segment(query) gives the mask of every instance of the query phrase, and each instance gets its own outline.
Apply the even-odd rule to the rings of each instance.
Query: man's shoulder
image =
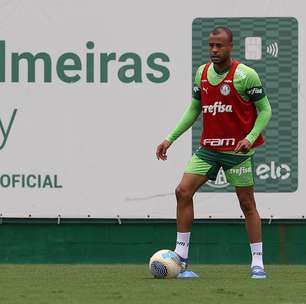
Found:
[[[197,73],[201,73],[200,72],[202,73],[207,63],[200,65],[197,70]]]
[[[234,79],[234,84],[236,88],[244,98],[250,98],[249,93],[247,90],[254,88],[258,88],[262,87],[262,84],[258,74],[257,73],[255,69],[242,63],[239,63],[235,72]],[[245,92],[248,95],[244,96]]]
[[[235,72],[235,75],[239,76],[239,78],[244,79],[257,78],[259,77],[258,74],[255,69],[243,63],[239,63]]]
[[[206,64],[203,64],[199,66],[196,73],[195,78],[195,82],[196,86],[200,86],[200,82],[204,68],[205,68]]]

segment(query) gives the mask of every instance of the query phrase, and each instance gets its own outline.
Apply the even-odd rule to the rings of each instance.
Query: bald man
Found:
[[[261,133],[267,125],[271,117],[271,107],[258,75],[255,70],[243,64],[231,57],[233,45],[232,31],[226,27],[217,27],[210,33],[208,41],[208,49],[211,62],[202,65],[198,68],[195,78],[192,101],[177,125],[173,130],[157,148],[156,153],[157,159],[166,160],[168,149],[175,140],[194,124],[201,112],[203,116],[203,129],[200,141],[200,146],[187,165],[181,181],[176,189],[177,209],[177,239],[175,252],[180,259],[183,271],[178,277],[197,277],[195,273],[187,271],[189,243],[194,215],[193,204],[193,197],[198,188],[210,180],[215,180],[221,167],[224,171],[228,182],[234,186],[245,220],[247,234],[249,239],[252,257],[251,265],[251,278],[258,279],[266,278],[263,262],[263,250],[261,226],[261,219],[257,210],[254,195],[253,157],[256,149],[265,142]]]

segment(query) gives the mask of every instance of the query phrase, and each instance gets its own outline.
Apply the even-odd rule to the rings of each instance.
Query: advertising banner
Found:
[[[233,57],[252,68],[258,73],[272,108],[273,113],[272,118],[264,133],[266,144],[256,150],[254,161],[254,173],[257,192],[293,192],[297,190],[298,184],[298,24],[296,18],[285,18],[266,17],[262,18],[198,18],[193,21],[193,68],[194,74],[199,66],[208,61],[207,43],[202,42],[207,41],[210,31],[220,24],[225,24],[232,29],[234,41]],[[216,191],[234,191],[227,181],[223,170],[221,170],[215,182],[208,182],[208,187],[202,187],[201,191],[207,192]],[[202,131],[202,119],[199,118],[193,129],[193,152],[198,148],[200,135]]]
[[[153,3],[133,0],[117,3],[105,1],[0,1],[0,217],[93,218],[176,218],[175,189],[193,152],[198,147],[201,128],[200,118],[192,128],[175,141],[169,150],[167,161],[158,161],[155,154],[156,148],[176,125],[193,98],[191,87],[197,67],[208,61],[207,38],[215,26],[227,26],[232,29],[234,38],[233,57],[257,70],[272,107],[272,119],[265,132],[266,144],[258,149],[255,156],[256,199],[259,211],[264,218],[300,218],[306,215],[304,199],[306,195],[305,145],[306,111],[302,94],[305,90],[304,71],[305,25],[303,2],[290,3],[268,0],[250,10],[242,0],[234,2],[221,1],[218,7],[213,3],[193,0],[192,4],[158,0]],[[242,213],[233,190],[221,172],[215,183],[211,182],[201,188],[195,196],[195,218],[240,218]],[[276,2],[278,11],[274,11]]]

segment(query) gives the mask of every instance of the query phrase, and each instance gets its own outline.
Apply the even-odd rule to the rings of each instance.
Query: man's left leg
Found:
[[[252,257],[251,268],[251,278],[265,278],[266,274],[264,271],[263,260],[261,220],[257,210],[254,195],[254,188],[253,163],[252,159],[253,155],[238,155],[235,157],[231,155],[223,159],[224,166],[226,166],[225,174],[229,183],[235,187],[241,208],[244,214],[247,233],[249,238]]]
[[[236,185],[236,191],[240,205],[242,211],[243,211],[245,218],[246,229],[250,243],[252,258],[251,267],[252,271],[251,276],[253,278],[266,278],[266,275],[264,271],[263,258],[263,252],[261,224],[261,219],[258,213],[256,206],[254,195],[254,186],[238,187]]]
[[[248,236],[250,243],[258,243],[262,241],[261,220],[257,210],[254,195],[254,189],[252,185],[248,187],[236,187],[236,191],[240,205],[242,211],[243,211],[245,218],[246,228]]]

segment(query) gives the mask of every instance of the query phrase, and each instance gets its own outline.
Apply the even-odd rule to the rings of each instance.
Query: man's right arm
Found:
[[[205,65],[201,65],[198,69],[195,76],[193,92],[193,98],[191,103],[186,110],[177,125],[172,131],[166,138],[166,139],[170,144],[173,142],[187,130],[191,127],[198,117],[201,112],[201,107],[200,84],[201,78]]]
[[[196,120],[201,112],[200,89],[200,81],[203,69],[204,69],[205,64],[198,69],[196,74],[194,87],[193,92],[193,98],[191,103],[185,111],[182,116],[178,124],[177,125],[161,144],[157,146],[156,155],[157,159],[167,160],[167,151],[168,149],[174,141],[193,125]]]
[[[199,115],[201,111],[201,105],[200,101],[194,98],[193,98],[191,103],[186,110],[177,125],[161,144],[157,146],[156,155],[157,159],[166,160],[167,158],[167,151],[168,149],[174,141],[188,129],[191,127]]]
[[[191,103],[183,114],[178,124],[166,138],[166,140],[170,143],[172,143],[187,130],[192,126],[198,117],[201,112],[201,105],[199,100],[194,98],[193,98]]]

